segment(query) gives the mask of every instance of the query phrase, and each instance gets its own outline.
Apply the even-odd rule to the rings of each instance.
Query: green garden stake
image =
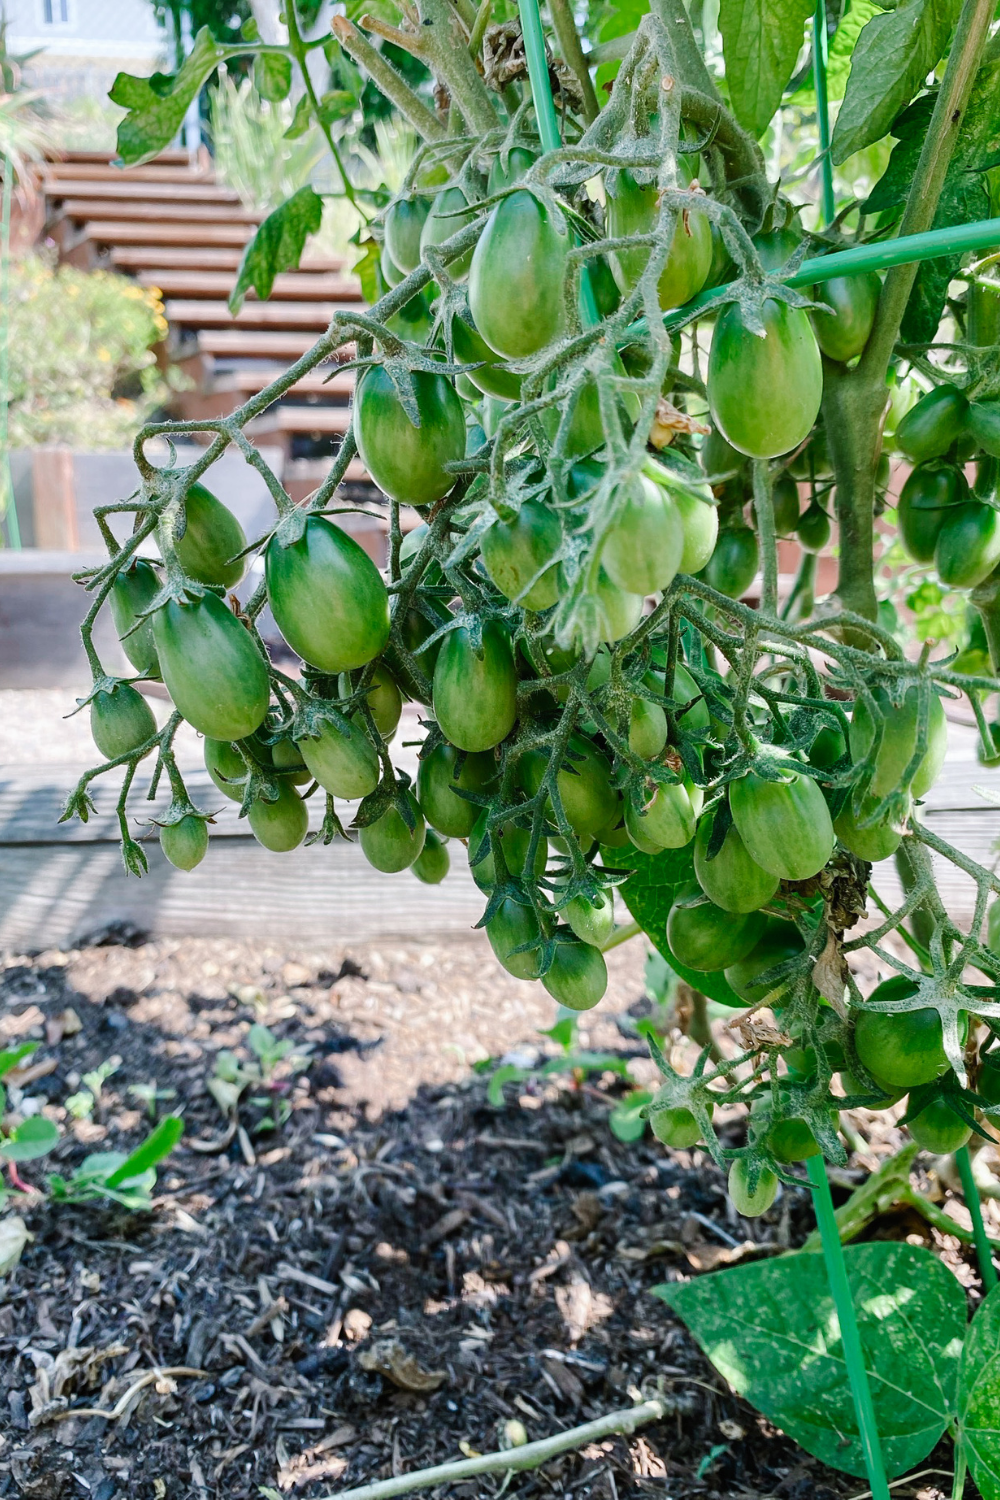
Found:
[[[817,118],[821,153],[822,197],[823,220],[828,226],[836,216],[832,160],[830,154],[830,130],[827,79],[828,44],[826,8],[825,0],[817,0],[814,17],[812,42],[814,82],[817,105]]]
[[[955,1158],[962,1184],[964,1199],[970,1215],[980,1272],[985,1292],[990,1292],[998,1283],[998,1275],[993,1261],[992,1250],[985,1230],[978,1187],[975,1182],[970,1152],[967,1145],[956,1151]]]
[[[891,1500],[878,1433],[874,1409],[846,1267],[823,1157],[815,1154],[806,1163],[828,1276],[840,1327],[845,1361],[873,1500]]]
[[[534,109],[543,151],[558,149],[562,144],[557,115],[551,88],[538,0],[518,0],[521,25]],[[588,272],[585,268],[581,277],[580,303],[583,321],[588,328],[599,322],[599,316]]]

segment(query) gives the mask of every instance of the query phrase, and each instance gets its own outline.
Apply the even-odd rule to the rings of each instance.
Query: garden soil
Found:
[[[608,1128],[609,1113],[627,1086],[611,1071],[514,1079],[496,1106],[486,1096],[495,1060],[526,1068],[560,1051],[540,1030],[553,1024],[553,1005],[539,985],[520,985],[499,971],[479,934],[447,943],[360,945],[297,952],[233,941],[146,942],[138,931],[110,930],[75,952],[8,957],[0,966],[0,1045],[40,1041],[10,1099],[55,1117],[66,1133],[53,1158],[21,1167],[30,1184],[70,1171],[90,1151],[133,1148],[148,1127],[150,1111],[184,1113],[185,1141],[161,1168],[151,1214],[96,1206],[56,1208],[33,1196],[16,1204],[34,1238],[0,1287],[0,1494],[46,1500],[310,1499],[501,1446],[514,1435],[534,1441],[661,1391],[672,1415],[631,1438],[606,1439],[523,1475],[489,1477],[433,1492],[451,1497],[530,1496],[607,1500],[626,1495],[839,1500],[863,1493],[863,1483],[821,1468],[731,1393],[651,1287],[799,1245],[813,1225],[807,1192],[787,1188],[762,1220],[738,1220],[727,1201],[722,1175],[702,1153],[620,1143]],[[652,1077],[634,1021],[648,1011],[640,940],[612,953],[609,1001],[582,1021],[581,1045],[626,1059],[639,1082]],[[258,1021],[294,1048],[269,1081],[246,1089],[236,1119],[226,1118],[208,1088],[220,1051],[248,1061],[247,1032]],[[973,1261],[957,1242],[904,1219],[882,1221],[872,1233],[920,1237],[946,1255],[976,1298]],[[950,1494],[945,1447],[896,1496]],[[874,1157],[901,1144],[884,1116],[867,1122]],[[89,1113],[79,1099],[87,1072],[112,1066]],[[839,1198],[863,1172],[842,1174]]]

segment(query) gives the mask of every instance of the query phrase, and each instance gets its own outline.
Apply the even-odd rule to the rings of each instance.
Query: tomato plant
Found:
[[[334,797],[353,800],[349,829],[374,867],[446,885],[447,870],[466,840],[488,940],[502,967],[573,1009],[598,1004],[607,981],[603,947],[615,941],[613,891],[691,986],[744,1015],[738,1056],[654,1055],[664,1080],[649,1110],[658,1137],[703,1148],[727,1173],[736,1210],[763,1214],[816,1154],[843,1168],[854,1140],[837,1114],[849,1087],[875,1105],[902,1096],[917,1143],[958,1143],[996,1085],[986,1041],[1000,1021],[1000,947],[996,873],[946,841],[947,825],[923,807],[944,767],[950,714],[980,726],[984,759],[995,761],[1000,679],[1000,416],[995,231],[967,229],[997,210],[995,14],[979,0],[828,8],[839,70],[831,142],[815,157],[824,106],[804,53],[808,6],[663,6],[632,18],[600,92],[562,14],[558,66],[497,78],[479,24],[438,0],[420,0],[393,34],[429,67],[449,107],[436,114],[343,15],[333,19],[339,43],[385,88],[421,138],[395,189],[364,189],[366,309],[340,309],[311,352],[220,425],[194,462],[155,469],[140,442],[133,532],[123,543],[98,508],[109,560],[84,578],[95,599],[84,626],[97,745],[131,772],[151,748],[171,787],[162,843],[182,861],[200,850],[208,815],[192,807],[171,746],[182,719],[204,735],[210,772],[264,842],[291,849],[305,833],[305,796],[326,793],[312,859],[345,831]],[[244,546],[211,493],[213,458],[264,408],[334,356],[358,367],[352,425],[315,496],[297,506],[259,454],[278,513],[269,535]],[[248,246],[233,302],[298,263],[302,204],[278,208]],[[129,661],[142,678],[160,674],[175,711],[159,732],[99,658],[93,624],[108,599]],[[386,497],[387,565],[379,570],[348,536],[347,468],[358,455]],[[392,739],[406,698],[423,754],[413,788]],[[264,582],[238,604],[223,597],[255,549],[264,555]],[[947,861],[975,888],[974,920],[944,900]],[[259,628],[266,604],[297,664],[270,659]],[[917,606],[931,592],[955,635],[941,642]],[[87,816],[91,782],[107,765],[86,773],[67,811]],[[894,856],[904,900],[870,867]],[[748,37],[766,24],[768,46],[747,55]],[[125,862],[139,871],[142,850],[126,835]],[[553,124],[550,78],[564,79]]]

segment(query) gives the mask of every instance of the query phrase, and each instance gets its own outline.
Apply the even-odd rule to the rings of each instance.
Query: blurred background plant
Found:
[[[168,395],[167,381],[157,365],[154,347],[166,333],[163,305],[156,289],[144,288],[124,277],[101,271],[83,272],[67,266],[56,268],[37,253],[12,263],[10,268],[9,439],[12,448],[56,443],[91,449],[127,446],[136,430]]]

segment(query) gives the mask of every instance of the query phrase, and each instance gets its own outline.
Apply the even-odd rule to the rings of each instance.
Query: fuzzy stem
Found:
[[[762,581],[761,612],[771,617],[777,614],[778,565],[777,554],[777,542],[774,519],[771,482],[767,460],[754,460],[753,468],[754,509],[760,546],[762,569]]]
[[[338,171],[344,193],[353,207],[363,218],[367,218],[358,202],[354,187],[351,182],[338,147],[334,139],[329,125],[324,116],[307,63],[307,49],[302,39],[295,8],[295,0],[286,0],[285,15],[289,40],[289,47],[298,64],[300,73],[311,104],[314,118],[319,123]]]
[[[429,142],[443,139],[446,134],[445,128],[430,109],[422,102],[398,72],[390,65],[345,16],[334,16],[331,21],[331,29],[347,53],[365,70],[382,93],[394,104],[422,138]]]
[[[681,82],[697,89],[721,106],[722,99],[714,81],[706,66],[693,31],[684,0],[654,0],[652,8],[659,17],[668,33],[677,61]]]
[[[438,1465],[320,1498],[320,1500],[386,1500],[409,1492],[488,1474],[530,1470],[563,1453],[616,1434],[628,1435],[645,1425],[662,1419],[668,1412],[668,1404],[661,1399],[653,1398],[631,1408],[608,1413],[599,1418],[548,1438],[503,1451]]]
[[[497,128],[499,119],[490,94],[469,52],[467,36],[463,34],[458,17],[447,0],[420,0],[421,39],[434,73],[447,84],[453,100],[473,133],[484,134]]]

